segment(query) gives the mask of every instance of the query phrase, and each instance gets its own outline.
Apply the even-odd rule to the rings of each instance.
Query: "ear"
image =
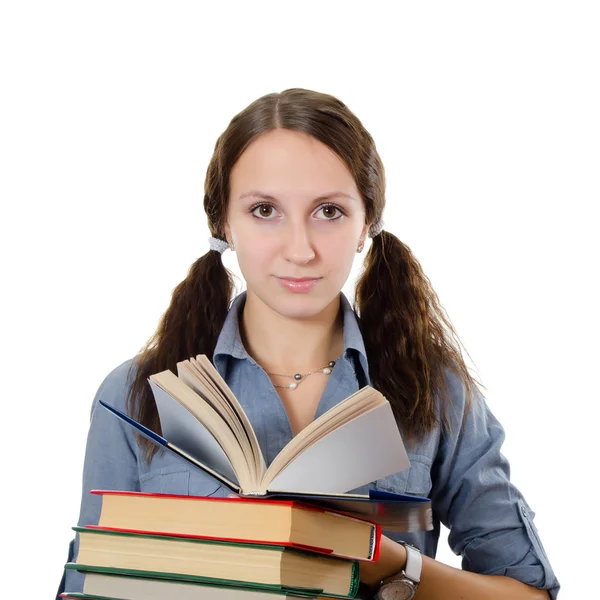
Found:
[[[231,230],[229,226],[228,222],[226,222],[224,228],[225,230],[225,234],[227,242],[231,245],[232,243],[232,239]]]
[[[361,232],[360,239],[364,241],[366,238],[371,225],[370,223],[366,223],[362,229]]]

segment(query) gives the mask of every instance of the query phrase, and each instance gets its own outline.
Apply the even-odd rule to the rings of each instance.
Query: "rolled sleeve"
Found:
[[[559,584],[548,559],[533,521],[534,515],[523,496],[510,480],[510,466],[500,450],[505,438],[504,429],[488,408],[484,398],[478,389],[465,418],[465,390],[461,381],[453,374],[448,375],[453,404],[450,408],[450,431],[442,435],[437,456],[433,468],[435,474],[431,497],[434,514],[450,530],[448,541],[451,548],[457,555],[462,555],[462,569],[483,574],[508,576],[529,585],[550,591],[552,598],[557,598]]]

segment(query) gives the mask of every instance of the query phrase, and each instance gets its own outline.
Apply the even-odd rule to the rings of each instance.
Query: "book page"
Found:
[[[232,432],[240,444],[245,454],[251,453],[252,451],[246,435],[235,413],[229,404],[220,394],[217,388],[210,384],[208,378],[202,373],[197,371],[195,366],[187,360],[177,363],[177,375],[185,384],[193,390],[218,413],[229,426]]]
[[[149,381],[156,403],[162,428],[162,437],[182,450],[234,482],[239,483],[237,476],[227,456],[217,441],[207,428],[201,423],[184,407],[175,400],[154,381]]]
[[[268,487],[270,481],[301,453],[336,428],[375,407],[387,401],[380,392],[369,386],[365,387],[359,390],[331,408],[308,425],[294,437],[290,441],[277,455],[268,468],[263,478],[263,484]]]
[[[150,380],[167,392],[174,402],[181,405],[194,417],[206,427],[224,451],[236,473],[241,489],[252,490],[256,487],[257,478],[252,457],[245,454],[238,440],[225,420],[214,408],[181,380],[171,370],[167,370],[151,375]]]
[[[194,359],[190,359],[191,362],[204,371],[204,373],[211,381],[214,387],[220,391],[238,417],[240,423],[244,429],[253,451],[256,468],[256,472],[260,479],[266,470],[266,464],[257,438],[254,430],[242,406],[218,371],[210,361],[206,355],[200,354]]]
[[[322,438],[303,450],[278,473],[271,473],[272,480],[263,482],[269,491],[282,491],[343,493],[408,468],[410,463],[389,402],[384,403],[356,417],[330,432]]]

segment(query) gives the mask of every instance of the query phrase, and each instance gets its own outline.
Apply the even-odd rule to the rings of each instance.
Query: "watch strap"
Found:
[[[422,568],[422,556],[420,551],[412,545],[406,543],[402,543],[405,547],[407,558],[405,567],[403,573],[407,578],[418,584],[420,580]]]

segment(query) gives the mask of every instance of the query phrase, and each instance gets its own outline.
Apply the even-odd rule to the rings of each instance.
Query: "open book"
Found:
[[[336,405],[311,423],[291,440],[267,467],[254,430],[241,405],[216,369],[204,354],[177,363],[177,376],[170,369],[150,376],[149,381],[157,406],[163,436],[151,431],[101,400],[101,404],[134,427],[146,437],[170,450],[207,473],[238,494],[292,498],[305,500],[320,499],[332,508],[336,506],[327,499],[344,501],[342,510],[364,514],[366,507],[361,511],[348,510],[348,500],[356,498],[368,501],[378,494],[350,495],[348,491],[408,468],[410,463],[389,402],[382,394],[370,386],[366,386]],[[423,503],[410,530],[430,529],[430,502],[425,498],[379,493],[389,503],[402,501],[414,504]],[[390,507],[377,507],[380,514],[389,513]],[[369,519],[374,507],[369,507]]]

